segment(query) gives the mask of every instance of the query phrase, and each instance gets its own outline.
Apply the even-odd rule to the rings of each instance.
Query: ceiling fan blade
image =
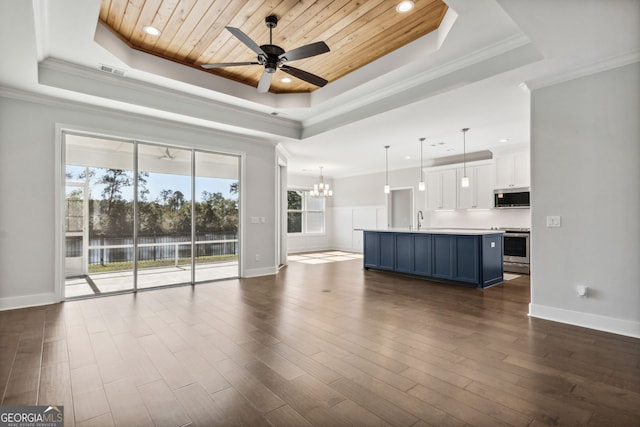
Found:
[[[273,74],[266,71],[266,68],[263,72],[261,77],[257,88],[259,93],[264,93],[268,92],[271,85],[271,82]]]
[[[305,81],[309,83],[321,87],[323,87],[329,82],[323,78],[300,69],[284,65],[281,68],[281,70],[295,77]]]
[[[279,58],[283,61],[293,61],[310,57],[325,53],[330,51],[328,46],[325,42],[321,41],[299,47],[291,50],[280,55]]]
[[[243,31],[238,28],[232,27],[227,26],[226,29],[230,32],[243,43],[257,54],[266,56],[266,53],[261,49],[259,45],[255,42],[247,35]]]
[[[224,63],[202,64],[201,67],[205,69],[210,69],[226,67],[238,66],[253,65],[259,65],[259,62],[252,61],[254,62],[240,62]]]

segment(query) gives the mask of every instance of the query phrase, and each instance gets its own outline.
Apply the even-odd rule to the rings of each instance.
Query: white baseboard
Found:
[[[278,266],[271,266],[273,267],[269,267],[254,269],[246,269],[243,277],[246,278],[264,276],[277,274],[278,270]]]
[[[640,322],[632,321],[593,314],[540,305],[531,303],[529,306],[529,316],[593,329],[631,337],[640,338]]]
[[[334,250],[336,250],[331,247],[323,246],[308,246],[310,247],[288,249],[288,254],[297,254],[311,252],[321,252]]]
[[[14,297],[0,298],[0,311],[24,308],[58,303],[59,301],[55,293],[43,293],[41,294],[37,294]]]
[[[348,252],[361,254],[364,252],[363,251],[362,247],[354,248],[353,247],[341,246],[337,245],[332,249],[331,250]]]

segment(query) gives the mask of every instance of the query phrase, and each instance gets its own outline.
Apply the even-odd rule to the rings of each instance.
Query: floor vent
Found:
[[[126,71],[122,70],[106,65],[102,64],[101,63],[100,68],[101,71],[120,76],[124,76],[125,72]]]

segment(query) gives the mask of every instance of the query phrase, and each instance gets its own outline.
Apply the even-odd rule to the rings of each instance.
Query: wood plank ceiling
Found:
[[[332,51],[315,57],[294,61],[291,65],[322,77],[331,82],[439,28],[448,6],[441,0],[416,0],[414,9],[407,13],[398,13],[395,9],[400,0],[203,0],[102,0],[99,20],[132,48],[202,70],[200,64],[209,63],[255,61],[257,55],[226,30],[225,26],[238,27],[259,45],[269,44],[269,31],[264,22],[266,16],[275,15],[279,20],[277,27],[273,29],[273,44],[280,46],[286,51],[317,41],[325,41]],[[256,87],[264,68],[260,65],[246,65],[205,71]],[[314,91],[317,87],[294,77],[290,83],[284,83],[279,80],[288,75],[279,69],[274,76],[270,91],[274,93],[293,93]],[[142,28],[146,26],[153,26],[162,32],[159,36],[147,35]]]

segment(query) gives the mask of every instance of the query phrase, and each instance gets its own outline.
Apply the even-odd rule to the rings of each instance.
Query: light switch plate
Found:
[[[547,216],[546,219],[546,226],[549,227],[561,227],[561,216]]]

